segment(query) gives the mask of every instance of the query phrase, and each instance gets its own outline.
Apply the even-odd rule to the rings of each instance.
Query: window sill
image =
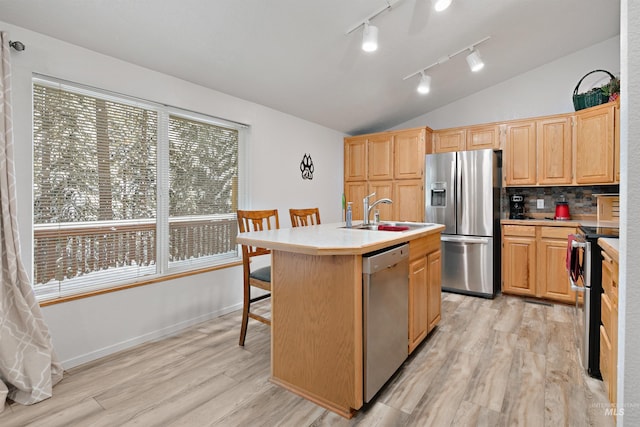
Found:
[[[182,272],[165,275],[151,279],[139,281],[132,283],[110,288],[102,289],[51,299],[39,302],[39,306],[43,307],[71,301],[91,297],[98,295],[129,289],[165,281],[213,271],[242,265],[242,260],[238,260],[233,262],[195,270],[191,270]]]

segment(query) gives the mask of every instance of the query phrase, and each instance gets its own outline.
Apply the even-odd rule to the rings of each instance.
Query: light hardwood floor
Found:
[[[268,382],[270,334],[267,326],[251,320],[244,349],[237,345],[241,313],[236,312],[193,327],[178,335],[137,347],[70,370],[56,387],[52,398],[32,406],[8,405],[0,416],[0,426],[214,426],[540,426],[613,426],[613,420],[605,414],[606,396],[601,382],[584,376],[578,364],[572,329],[572,308],[564,305],[544,305],[502,295],[493,300],[443,293],[442,321],[373,400],[349,421]]]

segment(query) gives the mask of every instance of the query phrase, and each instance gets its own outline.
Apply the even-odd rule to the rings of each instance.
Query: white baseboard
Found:
[[[234,305],[187,320],[135,337],[126,340],[121,342],[65,360],[61,361],[64,369],[69,369],[95,360],[132,347],[151,341],[173,335],[189,327],[229,313],[238,310],[242,308],[242,302]]]

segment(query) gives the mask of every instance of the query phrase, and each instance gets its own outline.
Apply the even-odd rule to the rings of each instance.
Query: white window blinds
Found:
[[[237,258],[236,225],[239,129],[167,113],[166,107],[137,102],[79,88],[36,80],[33,87],[34,245],[34,285],[38,298],[45,299],[130,283],[145,277],[214,264]]]

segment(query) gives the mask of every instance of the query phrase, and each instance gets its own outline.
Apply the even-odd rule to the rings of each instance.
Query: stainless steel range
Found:
[[[601,249],[597,242],[600,237],[619,238],[619,229],[615,227],[591,227],[581,226],[576,234],[570,236],[570,241],[573,240],[569,266],[569,276],[572,288],[576,293],[575,312],[576,310],[575,333],[582,364],[589,375],[596,378],[601,378],[599,366],[601,303],[602,285],[602,260]]]

